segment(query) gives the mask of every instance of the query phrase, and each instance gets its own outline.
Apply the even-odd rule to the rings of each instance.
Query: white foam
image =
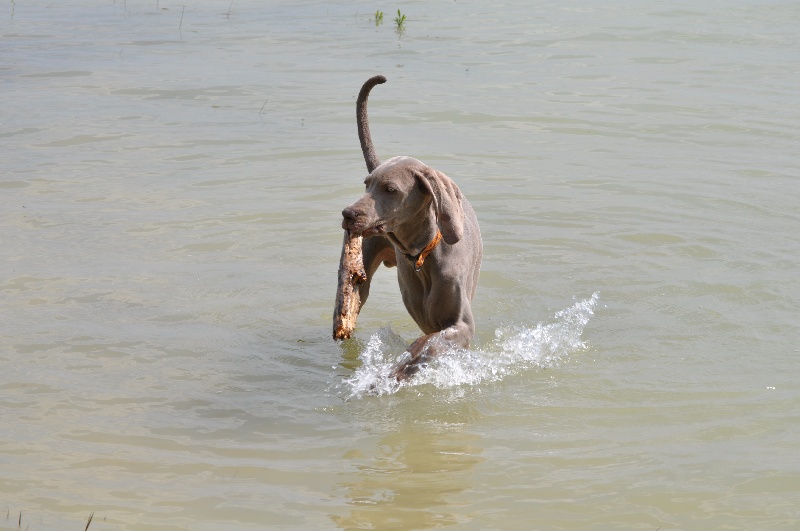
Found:
[[[405,354],[406,342],[388,327],[381,329],[371,337],[366,347],[359,357],[362,363],[351,377],[344,379],[340,387],[345,399],[358,398],[368,395],[376,396],[395,393],[402,388],[430,384],[440,388],[450,388],[473,385],[501,380],[508,375],[538,367],[554,367],[572,353],[586,349],[586,345],[581,338],[584,328],[589,321],[600,296],[596,291],[590,298],[579,301],[567,308],[556,313],[551,322],[541,322],[532,327],[527,325],[504,326],[495,330],[495,339],[486,347],[465,350],[459,349],[444,353],[425,365],[409,380],[400,383],[390,376],[391,367]]]

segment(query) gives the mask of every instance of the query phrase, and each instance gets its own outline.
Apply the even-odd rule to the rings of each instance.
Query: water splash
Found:
[[[488,345],[480,349],[456,350],[442,354],[421,368],[419,372],[407,381],[399,382],[390,377],[391,368],[403,354],[408,343],[386,326],[371,337],[366,347],[359,357],[362,363],[351,377],[344,379],[342,386],[346,399],[392,394],[402,388],[430,384],[442,389],[498,381],[509,375],[535,367],[554,367],[571,353],[585,349],[586,345],[581,339],[584,328],[589,321],[600,296],[596,291],[590,298],[579,301],[567,308],[556,313],[552,322],[541,322],[533,327],[522,325],[502,327],[495,330],[495,339]]]

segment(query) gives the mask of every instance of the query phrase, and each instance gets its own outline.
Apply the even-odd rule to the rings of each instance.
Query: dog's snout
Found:
[[[342,221],[342,228],[349,231],[358,230],[360,225],[363,223],[363,218],[364,214],[351,205],[342,211],[343,220]]]

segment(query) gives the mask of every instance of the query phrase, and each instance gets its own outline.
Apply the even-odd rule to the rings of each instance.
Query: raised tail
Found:
[[[367,110],[367,101],[370,91],[375,85],[385,83],[387,79],[382,75],[377,75],[367,80],[363,85],[359,93],[357,100],[357,107],[356,111],[357,119],[358,134],[362,150],[369,174],[380,165],[380,161],[375,152],[370,133]]]

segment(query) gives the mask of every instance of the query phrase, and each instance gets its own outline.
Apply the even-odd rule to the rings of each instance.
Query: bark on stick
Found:
[[[363,262],[362,245],[363,239],[361,235],[352,236],[345,230],[338,274],[338,282],[335,308],[333,318],[333,340],[341,340],[350,338],[355,327],[361,304],[358,285],[365,282],[367,278]]]

